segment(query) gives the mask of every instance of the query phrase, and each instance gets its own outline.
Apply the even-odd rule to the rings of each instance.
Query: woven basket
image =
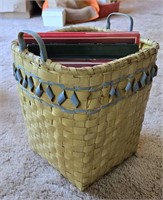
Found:
[[[28,136],[29,142],[33,150],[43,157],[74,185],[81,190],[85,189],[89,185],[136,152],[146,106],[153,78],[157,72],[157,68],[155,64],[159,45],[153,41],[142,39],[140,45],[140,51],[136,53],[120,59],[92,67],[75,68],[71,67],[65,67],[50,60],[43,61],[40,57],[31,53],[26,49],[20,52],[18,41],[12,41],[12,51],[14,63],[13,65],[14,75],[18,83],[18,88],[21,105],[28,131]],[[90,27],[70,27],[59,31],[107,31],[109,30]]]

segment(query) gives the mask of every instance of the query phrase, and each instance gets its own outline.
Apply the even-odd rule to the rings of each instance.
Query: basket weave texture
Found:
[[[145,111],[153,77],[157,75],[157,68],[155,64],[159,46],[156,42],[142,39],[140,45],[140,51],[136,53],[120,59],[92,67],[75,68],[73,67],[65,67],[50,60],[42,62],[39,57],[31,53],[26,50],[20,53],[17,41],[13,41],[12,46],[14,76],[18,83],[18,88],[21,105],[28,131],[28,136],[29,142],[33,150],[43,157],[74,185],[81,190],[83,190],[106,173],[136,152]],[[72,27],[58,31],[108,31],[92,27]]]

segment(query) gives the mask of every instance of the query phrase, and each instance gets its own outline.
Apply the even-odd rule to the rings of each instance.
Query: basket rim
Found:
[[[46,62],[41,61],[41,58],[33,53],[30,52],[26,49],[22,52],[19,51],[18,41],[16,40],[12,41],[12,45],[11,46],[12,50],[18,53],[19,53],[22,58],[27,60],[32,63],[37,65],[43,69],[44,70],[50,72],[65,73],[77,75],[87,75],[87,74],[91,75],[95,74],[115,71],[120,69],[129,64],[131,65],[132,63],[141,61],[142,60],[150,58],[151,55],[157,54],[159,48],[159,44],[156,42],[149,39],[145,39],[141,38],[140,41],[140,46],[143,46],[144,44],[150,46],[148,47],[140,50],[140,51],[118,59],[108,62],[92,66],[78,68],[72,67],[67,67],[59,63],[57,63],[48,58]],[[70,27],[62,29],[56,30],[59,31],[75,31],[87,30],[96,31],[108,31],[107,29],[103,29],[95,27],[84,26],[78,27]]]

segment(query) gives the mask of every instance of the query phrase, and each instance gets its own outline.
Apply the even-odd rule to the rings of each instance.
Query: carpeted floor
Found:
[[[7,200],[32,200],[43,199],[47,200],[60,199],[112,199],[161,199],[162,183],[161,185],[162,167],[162,159],[163,125],[163,71],[162,64],[163,50],[160,48],[157,62],[159,69],[158,76],[154,79],[153,86],[151,91],[139,144],[138,150],[136,156],[131,157],[91,186],[84,192],[80,192],[63,177],[44,160],[33,152],[28,145],[26,131],[20,108],[18,96],[16,89],[16,83],[12,75],[12,63],[10,47],[11,41],[17,37],[17,33],[24,29],[30,29],[36,31],[42,31],[53,30],[50,28],[44,27],[42,21],[41,17],[34,17],[30,19],[0,19],[0,199]],[[144,1],[132,0],[124,0],[121,4],[121,11],[129,14],[133,17],[135,22],[134,26],[134,30],[139,30],[142,36],[159,42],[161,47],[163,47],[163,20],[163,5],[162,0],[153,1],[153,0]],[[94,22],[86,23],[86,25],[94,26],[105,27],[105,19]],[[117,21],[114,28],[125,29],[124,23]]]

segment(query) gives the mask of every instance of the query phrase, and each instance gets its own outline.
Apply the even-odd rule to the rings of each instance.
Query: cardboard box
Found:
[[[65,10],[61,8],[48,8],[44,10],[43,10],[42,14],[42,18],[43,20],[44,26],[59,27],[63,27],[65,24],[66,19],[65,16]]]
[[[29,10],[29,6],[31,3],[30,1],[20,0],[0,0],[0,13],[2,13],[7,12],[5,13],[12,12],[27,12],[25,11]]]
[[[99,14],[99,18],[103,18],[108,16],[110,13],[115,12],[119,12],[119,10],[120,2],[118,2],[116,3],[103,4],[99,4],[100,10]]]
[[[3,18],[29,18],[31,13],[32,7],[32,2],[30,1],[22,0],[24,1],[20,0],[0,0],[0,17]]]

